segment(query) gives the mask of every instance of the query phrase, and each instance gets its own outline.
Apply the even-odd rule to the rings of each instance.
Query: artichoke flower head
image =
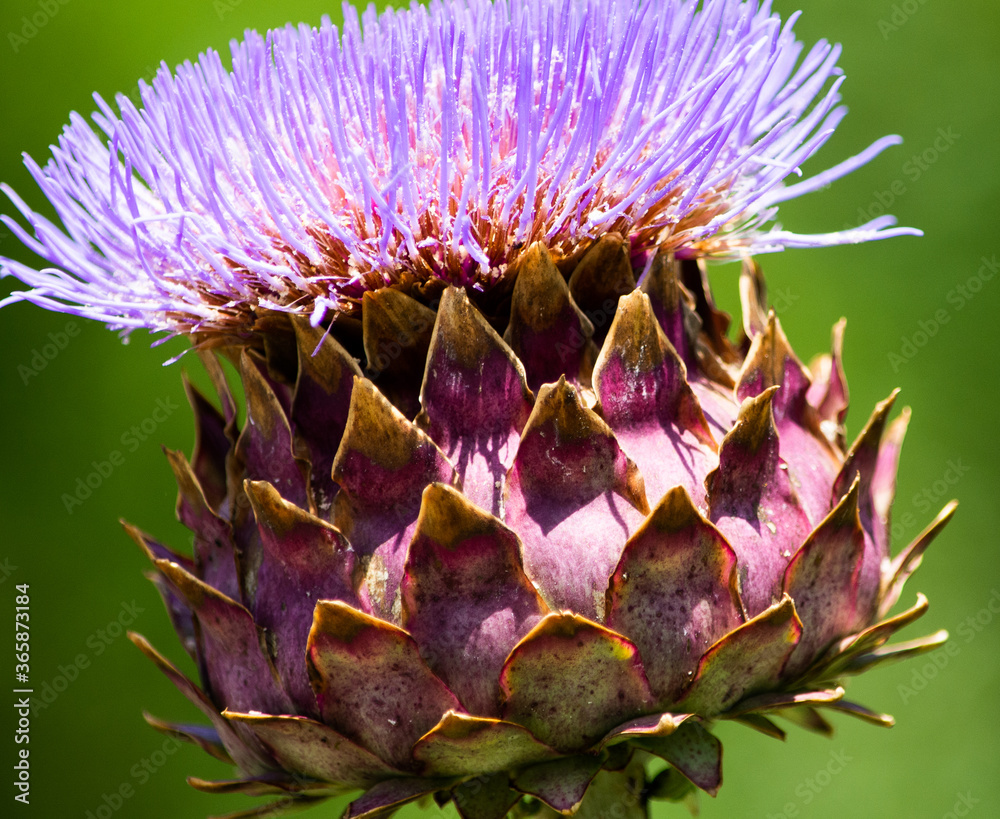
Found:
[[[951,503],[911,545],[892,556],[888,522],[907,410],[890,421],[895,392],[878,405],[854,442],[846,441],[847,385],[841,362],[843,323],[834,328],[832,352],[805,368],[781,329],[753,255],[916,234],[885,216],[852,230],[803,236],[774,222],[780,202],[824,187],[900,140],[890,136],[808,180],[799,171],[841,121],[839,48],[822,41],[806,52],[765,0],[448,1],[380,14],[345,8],[344,26],[289,27],[233,42],[231,71],[213,51],[140,85],[142,103],[97,101],[96,130],[75,114],[45,167],[25,161],[63,225],[50,223],[5,187],[30,229],[8,216],[3,222],[51,268],[0,258],[0,270],[30,287],[5,298],[96,319],[126,334],[137,328],[190,337],[214,383],[217,404],[187,385],[198,433],[193,455],[167,452],[179,486],[178,517],[195,534],[193,555],[179,554],[132,526],[126,528],[155,566],[155,582],[201,680],[192,682],[138,634],[132,639],[206,716],[208,726],[149,721],[238,768],[231,782],[190,781],[201,790],[273,796],[272,815],[354,791],[346,817],[381,817],[422,798],[453,803],[465,819],[557,815],[646,817],[654,800],[687,801],[721,786],[721,746],[710,730],[723,718],[783,738],[774,716],[827,735],[831,711],[889,726],[892,718],[845,700],[844,680],[879,663],[935,648],[946,634],[887,647],[890,636],[925,612],[927,600],[890,617],[903,585],[955,508]],[[742,326],[733,335],[709,288],[706,260],[741,259]],[[220,358],[236,365],[247,404],[243,428]]]

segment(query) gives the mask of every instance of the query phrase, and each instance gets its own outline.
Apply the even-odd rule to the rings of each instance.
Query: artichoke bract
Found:
[[[715,719],[731,719],[782,738],[774,713],[821,734],[833,730],[818,709],[842,711],[885,726],[893,720],[843,699],[842,679],[874,665],[939,646],[944,634],[887,648],[887,638],[925,612],[927,601],[886,619],[905,581],[954,509],[952,504],[894,560],[889,555],[889,511],[907,412],[888,422],[895,393],[878,405],[849,448],[842,437],[848,394],[839,355],[843,324],[835,328],[833,352],[806,369],[791,349],[773,312],[765,313],[760,272],[749,262],[743,272],[745,333],[739,345],[705,329],[725,327],[697,263],[657,256],[640,285],[616,297],[613,316],[577,306],[607,296],[592,289],[633,276],[626,240],[610,234],[593,244],[565,276],[542,244],[532,245],[519,261],[502,311],[487,314],[464,289],[445,285],[418,297],[389,287],[364,294],[358,317],[341,317],[328,332],[299,317],[273,316],[258,340],[225,350],[238,366],[246,397],[247,422],[236,430],[236,405],[217,359],[203,356],[221,395],[221,411],[189,386],[199,436],[193,457],[167,452],[180,488],[178,516],[196,534],[194,559],[177,555],[133,527],[127,527],[160,572],[155,578],[180,635],[201,669],[205,691],[196,688],[139,636],[134,640],[209,715],[214,732],[153,722],[239,765],[245,780],[194,784],[205,789],[314,796],[365,787],[348,815],[364,817],[433,793],[453,797],[464,817],[502,816],[526,794],[563,813],[614,793],[633,794],[632,815],[642,816],[655,795],[686,797],[688,781],[714,795],[721,782],[721,746],[708,730]],[[668,774],[648,783],[636,751],[668,760]]]
[[[805,367],[785,336],[752,253],[919,233],[882,218],[851,231],[806,237],[771,225],[779,201],[822,188],[899,140],[890,136],[826,172],[789,186],[783,180],[826,141],[840,117],[835,47],[823,42],[806,53],[765,2],[510,3],[474,0],[347,19],[344,28],[289,28],[234,44],[231,73],[212,52],[141,87],[142,109],[123,96],[94,117],[106,141],[76,116],[47,166],[28,165],[67,228],[61,231],[7,190],[36,234],[4,219],[53,269],[2,259],[3,270],[33,287],[8,297],[98,319],[126,333],[137,327],[190,336],[217,393],[212,399],[185,382],[197,425],[194,453],[166,452],[179,487],[177,516],[194,534],[193,554],[182,554],[125,524],[156,570],[150,574],[201,680],[193,683],[138,634],[132,639],[206,716],[208,726],[147,720],[239,768],[232,781],[189,780],[197,789],[278,797],[244,816],[278,813],[358,790],[346,817],[380,817],[417,800],[452,801],[465,819],[564,814],[646,817],[653,800],[689,801],[721,786],[721,746],[710,729],[723,718],[783,739],[777,717],[826,735],[831,711],[890,726],[892,718],[844,699],[846,677],[941,645],[946,633],[888,646],[890,636],[925,613],[927,599],[892,615],[905,582],[955,509],[950,503],[913,543],[892,556],[889,518],[908,409],[891,420],[895,392],[875,407],[859,435],[847,441],[842,321],[834,328],[832,350]],[[709,289],[706,260],[741,258],[741,323],[733,332]],[[243,427],[224,363],[237,371],[246,405]]]

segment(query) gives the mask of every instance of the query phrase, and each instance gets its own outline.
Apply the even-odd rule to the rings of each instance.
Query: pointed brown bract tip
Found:
[[[947,630],[942,629],[924,637],[896,644],[880,646],[867,653],[862,653],[851,658],[844,668],[844,673],[853,674],[862,673],[876,666],[896,662],[923,654],[941,647],[950,638]]]
[[[586,250],[569,279],[569,289],[575,301],[595,323],[606,324],[614,310],[619,297],[632,292],[636,285],[630,259],[629,241],[620,234],[612,232],[602,236]]]
[[[582,634],[613,647],[612,652],[617,660],[638,660],[638,650],[625,636],[569,610],[559,612],[552,612],[544,616],[517,645],[511,655],[518,651],[533,650],[539,645],[552,638],[560,640],[572,641]]]
[[[147,711],[143,711],[142,716],[145,722],[156,730],[163,732],[168,732],[171,728],[171,724],[164,721],[156,717]]]
[[[371,628],[396,631],[405,636],[402,630],[384,621],[366,614],[341,601],[321,601],[317,602],[308,640],[310,647],[320,638],[328,638],[344,644],[350,644],[358,635]]]
[[[831,332],[831,336],[833,357],[837,365],[836,370],[843,377],[842,359],[844,340],[846,331],[847,321],[846,317],[841,317],[834,325]],[[846,392],[846,381],[844,381],[845,394]]]
[[[244,480],[243,487],[257,520],[272,529],[281,530],[288,530],[294,523],[293,514],[299,508],[284,501],[273,485],[266,481],[260,481]]]
[[[296,388],[297,393],[303,379],[308,377],[330,396],[340,389],[342,380],[362,373],[355,360],[328,331],[320,327],[313,327],[307,318],[300,316],[292,316],[292,324],[295,332],[298,354],[298,380]]]
[[[420,393],[421,410],[415,421],[443,448],[452,454],[458,446],[465,451],[474,446],[481,456],[486,456],[486,439],[499,434],[512,444],[530,414],[534,397],[528,386],[524,367],[507,344],[473,305],[464,289],[449,287],[443,293],[424,370]],[[480,473],[469,488],[476,501],[496,509],[491,497],[494,481]],[[495,439],[490,447],[501,448]]]
[[[848,459],[864,443],[871,443],[877,445],[881,438],[888,417],[901,390],[897,388],[892,391],[888,397],[877,404],[871,416],[848,454]]]
[[[872,428],[880,424],[884,424],[887,417],[901,391],[901,388],[895,388],[887,398],[877,404],[872,416],[869,420],[865,430]]]
[[[644,523],[641,529],[637,531],[633,538],[637,537],[649,527],[663,533],[676,533],[697,525],[712,526],[709,522],[699,511],[695,506],[686,489],[680,485],[667,491]]]
[[[559,272],[554,263],[550,252],[544,242],[540,241],[536,241],[529,246],[514,263],[514,266],[519,275],[538,266],[543,266]]]
[[[786,741],[786,732],[769,719],[759,714],[749,714],[732,719],[763,734],[772,738],[782,741]]]
[[[142,551],[151,562],[155,562],[156,556],[149,545],[150,536],[137,527],[131,524],[122,518],[118,521],[129,537]]]
[[[611,430],[598,416],[584,407],[577,391],[563,376],[555,384],[546,384],[539,390],[534,408],[521,437],[527,437],[529,433],[546,424],[553,424],[559,431],[559,440],[586,440],[595,434],[611,435]]]
[[[241,478],[268,479],[278,487],[283,496],[305,507],[309,505],[309,463],[297,449],[290,422],[285,409],[291,397],[290,388],[285,384],[280,384],[265,373],[266,363],[259,354],[245,347],[240,355],[239,364],[246,396],[246,408],[247,420],[237,440],[234,457],[227,459],[230,493],[242,497]],[[234,523],[238,528],[249,509],[230,496],[230,502],[236,504]]]
[[[391,402],[410,418],[419,410],[418,395],[435,319],[435,311],[395,288],[382,288],[377,290],[365,292],[362,299],[362,342],[368,374],[378,379],[380,389]]]
[[[855,660],[882,647],[894,633],[914,622],[925,614],[929,607],[927,597],[918,592],[916,604],[911,608],[877,623],[835,644],[821,663],[817,664],[816,671],[830,677],[845,672]]]
[[[876,466],[878,452],[886,426],[887,419],[900,391],[897,387],[885,400],[877,404],[865,426],[852,445],[846,456],[842,467],[833,485],[834,496],[838,497],[844,493],[848,485],[860,474],[862,481],[862,490],[863,496],[869,493]]]
[[[516,341],[524,330],[540,333],[550,329],[565,316],[565,310],[571,306],[568,286],[554,263],[546,246],[540,242],[535,242],[512,266],[516,276],[512,294],[511,321],[504,337],[517,349]],[[593,328],[588,319],[577,311],[584,333],[588,338],[593,332]]]
[[[471,538],[495,535],[503,526],[497,518],[483,511],[467,500],[461,493],[446,484],[435,483],[428,486],[423,493],[416,531],[425,537],[447,548],[451,548]]]
[[[789,635],[795,640],[801,629],[801,623],[798,617],[792,598],[788,594],[783,594],[780,600],[767,610],[753,619],[767,622],[773,626],[784,627],[790,624]]]
[[[820,525],[832,527],[838,529],[842,528],[861,529],[861,523],[859,509],[861,482],[861,477],[857,474],[847,491],[827,517]]]
[[[275,796],[291,793],[310,788],[305,781],[296,781],[287,774],[274,774],[268,776],[252,778],[216,781],[211,781],[192,776],[186,778],[186,783],[193,788],[202,792],[212,794],[242,794],[248,796]],[[316,789],[320,789],[317,782]]]
[[[520,372],[523,379],[523,367],[500,336],[472,304],[465,289],[451,286],[444,291],[439,306],[428,359],[433,358],[435,349],[439,348],[462,369],[477,369],[485,358],[498,350],[502,350]]]
[[[336,527],[318,518],[294,504],[284,500],[273,485],[266,481],[255,481],[245,480],[243,486],[258,524],[279,538],[290,533],[297,528],[304,526],[325,528],[337,533]]]
[[[431,443],[425,434],[412,425],[382,394],[369,379],[355,377],[355,381],[345,433],[333,463],[333,479],[339,482],[345,457],[351,452],[360,453],[371,461],[390,471],[402,469],[410,463],[416,449],[423,444]]]
[[[163,659],[162,657],[142,634],[129,630],[125,632],[127,637],[137,648],[160,665],[159,660]]]
[[[174,739],[191,743],[199,747],[210,755],[231,766],[236,764],[232,757],[226,749],[218,733],[214,727],[196,724],[176,724],[161,720],[148,712],[144,711],[142,715],[147,724],[156,730]]]
[[[788,709],[805,707],[824,706],[841,701],[845,693],[845,689],[838,685],[827,688],[816,690],[800,690],[796,692],[782,691],[762,694],[745,699],[727,713],[727,716],[744,716],[748,714],[773,713],[783,713]]]
[[[435,319],[434,311],[399,290],[390,287],[364,292],[362,301],[363,343],[369,370],[375,372],[412,370],[414,364],[421,365],[426,355]],[[423,371],[419,365],[416,372]]]
[[[220,360],[214,353],[207,349],[196,348],[196,352],[211,381],[213,387],[219,398],[226,427],[226,433],[231,435],[236,419],[237,414],[236,403]]]
[[[547,615],[523,638],[522,643],[541,635],[548,635],[569,638],[574,637],[581,628],[592,626],[603,629],[604,628],[571,611],[566,610],[559,612],[553,612]]]
[[[253,419],[253,424],[259,428],[259,435],[266,439],[274,437],[275,425],[280,417],[284,421],[284,412],[273,391],[257,365],[252,359],[249,350],[244,348],[240,356],[239,367],[248,407],[247,408],[248,416]]]
[[[613,432],[606,422],[592,410],[584,406],[577,391],[562,376],[557,383],[545,385],[540,389],[534,408],[522,433],[522,447],[535,436],[544,439],[551,431],[554,435],[547,445],[551,448],[572,444],[583,444],[589,448],[587,460],[596,465],[599,460],[604,466],[592,472],[591,481],[602,481],[644,514],[650,513],[643,478],[635,464],[621,449]],[[601,439],[607,442],[608,447],[600,447],[594,442]]]
[[[180,491],[184,494],[194,494],[196,485],[194,476],[189,463],[185,455],[180,450],[173,450],[163,445],[162,450],[166,456],[179,486]]]
[[[630,460],[628,461],[624,491],[620,492],[624,498],[643,515],[649,515],[650,509],[646,495],[644,478],[635,464]]]
[[[701,719],[695,715],[687,713],[662,712],[640,717],[617,727],[604,738],[601,743],[602,748],[610,747],[634,737],[664,737],[673,734],[682,724],[692,719]]]
[[[931,523],[903,550],[892,561],[888,570],[883,577],[881,594],[878,610],[879,616],[884,616],[898,600],[907,580],[921,565],[926,550],[950,521],[958,507],[958,500],[953,500],[946,504]]]
[[[612,324],[595,364],[593,382],[602,413],[615,429],[626,429],[651,423],[673,425],[694,435],[698,440],[714,449],[716,445],[700,405],[688,382],[687,367],[656,318],[648,295],[636,289],[620,299]]]
[[[703,322],[695,310],[695,299],[681,284],[681,263],[670,253],[661,253],[655,255],[639,286],[640,291],[648,295],[654,315],[679,356],[689,367],[697,361],[695,350]],[[715,356],[710,356],[716,364]]]
[[[239,605],[202,582],[174,562],[163,559],[157,559],[153,561],[156,567],[183,596],[194,610],[199,609],[208,595],[217,596],[235,605]]]
[[[207,517],[214,517],[214,513],[209,504],[202,486],[189,461],[182,452],[170,449],[164,446],[163,451],[174,474],[175,480],[178,486],[178,496],[176,504],[176,513],[179,520],[186,525],[197,530],[197,522]]]
[[[474,736],[501,722],[495,719],[485,719],[464,714],[450,709],[442,717],[440,721],[430,733],[451,739],[465,739]]]
[[[736,448],[755,454],[777,437],[772,406],[772,402],[779,388],[776,384],[766,389],[758,395],[744,399],[740,406],[738,417],[735,425],[725,437],[720,447],[721,450]]]
[[[811,384],[807,393],[807,401],[814,409],[825,437],[842,450],[846,448],[845,444],[843,423],[849,406],[849,391],[843,364],[843,347],[846,328],[846,318],[841,318],[834,326],[832,332],[832,352],[815,357],[810,365]]]
[[[619,300],[616,312],[595,368],[596,373],[611,354],[617,355],[628,370],[643,373],[650,372],[663,363],[667,349],[676,356],[672,346],[655,319],[648,295],[638,290],[633,290]],[[679,362],[682,369],[684,362]]]
[[[554,382],[563,374],[572,382],[588,381],[596,350],[592,341],[594,326],[571,297],[567,283],[553,262],[548,250],[539,243],[535,243],[510,267],[514,282],[511,295],[509,322],[503,337],[523,365],[530,389],[537,390],[542,384]]]
[[[895,725],[895,719],[891,715],[873,711],[859,704],[842,700],[842,701],[828,705],[827,707],[833,710],[853,716],[871,724],[881,727],[890,728]]]
[[[742,260],[742,267],[740,276],[739,287],[742,311],[744,332],[748,339],[752,339],[759,334],[765,331],[769,322],[769,312],[767,306],[767,287],[761,270],[755,259],[749,256],[744,256]]]
[[[889,424],[882,437],[882,443],[890,445],[898,448],[902,445],[912,414],[911,407],[905,406],[900,410],[900,415]]]
[[[757,394],[770,387],[787,385],[786,389],[790,391],[808,386],[811,376],[796,356],[773,310],[767,313],[761,328],[752,338],[751,345],[737,378],[736,395],[740,399]],[[792,395],[783,396],[787,403],[792,400]],[[793,375],[786,371],[792,366],[796,371]]]
[[[127,638],[169,678],[179,689],[211,718],[216,712],[214,704],[209,703],[203,692],[192,683],[140,633],[129,630],[126,633]],[[206,704],[210,710],[206,711],[204,707]]]
[[[654,307],[662,307],[665,312],[673,313],[679,311],[684,295],[680,285],[680,263],[672,253],[659,253],[655,256],[649,269],[638,286],[639,290],[649,296]]]

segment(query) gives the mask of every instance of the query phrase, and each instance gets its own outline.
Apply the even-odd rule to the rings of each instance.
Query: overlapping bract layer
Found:
[[[53,268],[38,269],[0,257],[0,275],[13,275],[32,288],[0,303],[22,300],[104,321],[114,328],[144,327],[173,333],[244,330],[261,310],[276,309],[314,318],[354,305],[363,292],[391,281],[441,279],[460,286],[496,284],[525,247],[538,239],[565,257],[609,231],[631,235],[635,252],[674,250],[679,257],[725,256],[846,243],[917,233],[884,216],[853,229],[818,235],[795,234],[774,224],[778,203],[818,189],[869,161],[899,138],[887,137],[823,173],[787,186],[784,182],[823,146],[841,120],[839,47],[822,40],[806,52],[787,23],[755,0],[589,0],[585,1],[439,0],[377,15],[373,5],[361,20],[348,4],[342,31],[326,19],[319,29],[292,26],[233,42],[231,72],[214,51],[172,71],[164,64],[150,86],[140,82],[141,106],[119,94],[116,109],[97,97],[96,131],[75,113],[44,168],[28,158],[27,167],[65,226],[61,229],[4,187],[32,231],[5,216],[6,225]]]
[[[238,764],[245,779],[196,787],[281,795],[275,810],[362,788],[348,815],[371,816],[428,795],[453,800],[467,819],[500,818],[527,794],[559,812],[635,787],[640,814],[648,798],[685,796],[685,781],[714,794],[721,781],[721,746],[707,729],[716,718],[736,719],[773,736],[784,736],[772,712],[820,733],[831,728],[816,708],[834,708],[886,725],[892,720],[843,700],[842,678],[882,661],[937,646],[942,634],[893,649],[883,646],[893,632],[922,614],[927,602],[880,623],[952,507],[895,560],[889,554],[889,510],[906,414],[887,424],[893,397],[881,404],[850,449],[842,446],[847,397],[837,328],[833,353],[805,370],[766,305],[760,272],[748,262],[743,275],[745,338],[732,345],[697,264],[657,255],[636,290],[628,243],[612,233],[560,269],[540,243],[524,251],[505,299],[443,286],[422,291],[423,303],[395,288],[365,294],[360,318],[341,317],[327,332],[283,316],[268,316],[248,344],[225,351],[238,363],[247,398],[247,424],[237,433],[234,403],[215,358],[205,358],[222,399],[221,412],[192,390],[199,434],[193,458],[169,454],[180,486],[179,516],[195,533],[195,558],[179,557],[133,529],[159,571],[156,577],[176,626],[200,667],[203,688],[196,688],[138,637],[141,646],[209,717],[212,729],[154,723]],[[669,762],[671,772],[648,782],[641,760],[651,754]]]

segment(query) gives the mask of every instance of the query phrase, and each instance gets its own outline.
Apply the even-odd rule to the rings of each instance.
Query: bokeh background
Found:
[[[901,133],[907,142],[829,190],[782,207],[784,224],[802,232],[842,229],[889,209],[927,236],[831,250],[786,252],[762,260],[787,333],[804,360],[828,348],[830,327],[841,315],[849,317],[845,360],[852,394],[849,436],[857,434],[875,404],[897,385],[913,413],[897,495],[896,549],[908,542],[948,499],[961,498],[959,514],[932,549],[903,600],[927,592],[932,610],[905,638],[947,627],[953,634],[952,652],[883,669],[852,682],[851,697],[898,717],[890,732],[838,717],[833,741],[793,731],[784,745],[732,724],[718,728],[725,745],[725,784],[718,799],[702,798],[703,817],[905,817],[1000,816],[1000,603],[997,402],[1000,232],[998,129],[1000,118],[1000,13],[994,0],[840,0],[775,0],[784,17],[804,5],[797,34],[809,44],[822,37],[843,43],[849,117],[807,172],[831,165],[886,133]],[[148,336],[138,332],[127,346],[103,327],[72,319],[23,304],[0,311],[0,619],[11,624],[16,583],[31,584],[32,683],[56,696],[31,724],[31,806],[13,803],[10,762],[14,750],[12,709],[0,694],[3,816],[84,818],[113,816],[155,819],[204,816],[249,807],[249,798],[203,796],[184,785],[186,775],[225,779],[232,771],[188,745],[178,750],[142,722],[141,711],[181,721],[197,715],[121,633],[124,620],[176,660],[185,659],[144,571],[146,562],[116,523],[121,516],[177,545],[190,540],[173,518],[174,486],[160,444],[190,451],[194,432],[179,378],[183,368],[204,384],[195,361],[161,367],[180,345],[150,349]],[[319,0],[171,0],[160,4],[129,0],[2,0],[0,18],[0,177],[43,213],[44,203],[20,162],[24,150],[43,163],[71,109],[89,116],[92,93],[134,92],[138,77],[148,78],[162,59],[174,65],[209,47],[220,49],[249,26],[261,29],[340,13]],[[62,498],[115,449],[125,456],[84,503],[67,510]],[[736,271],[729,265],[715,273],[715,289],[724,306],[736,307]],[[0,644],[0,692],[13,688],[11,628]],[[27,260],[31,256],[5,231],[0,234],[0,253]],[[307,816],[338,816],[340,804],[326,803]],[[152,421],[158,401],[177,410]],[[45,20],[28,38],[25,17]],[[682,815],[683,808],[663,806],[655,816]],[[149,437],[123,439],[145,422]],[[112,798],[126,784],[129,798]]]

